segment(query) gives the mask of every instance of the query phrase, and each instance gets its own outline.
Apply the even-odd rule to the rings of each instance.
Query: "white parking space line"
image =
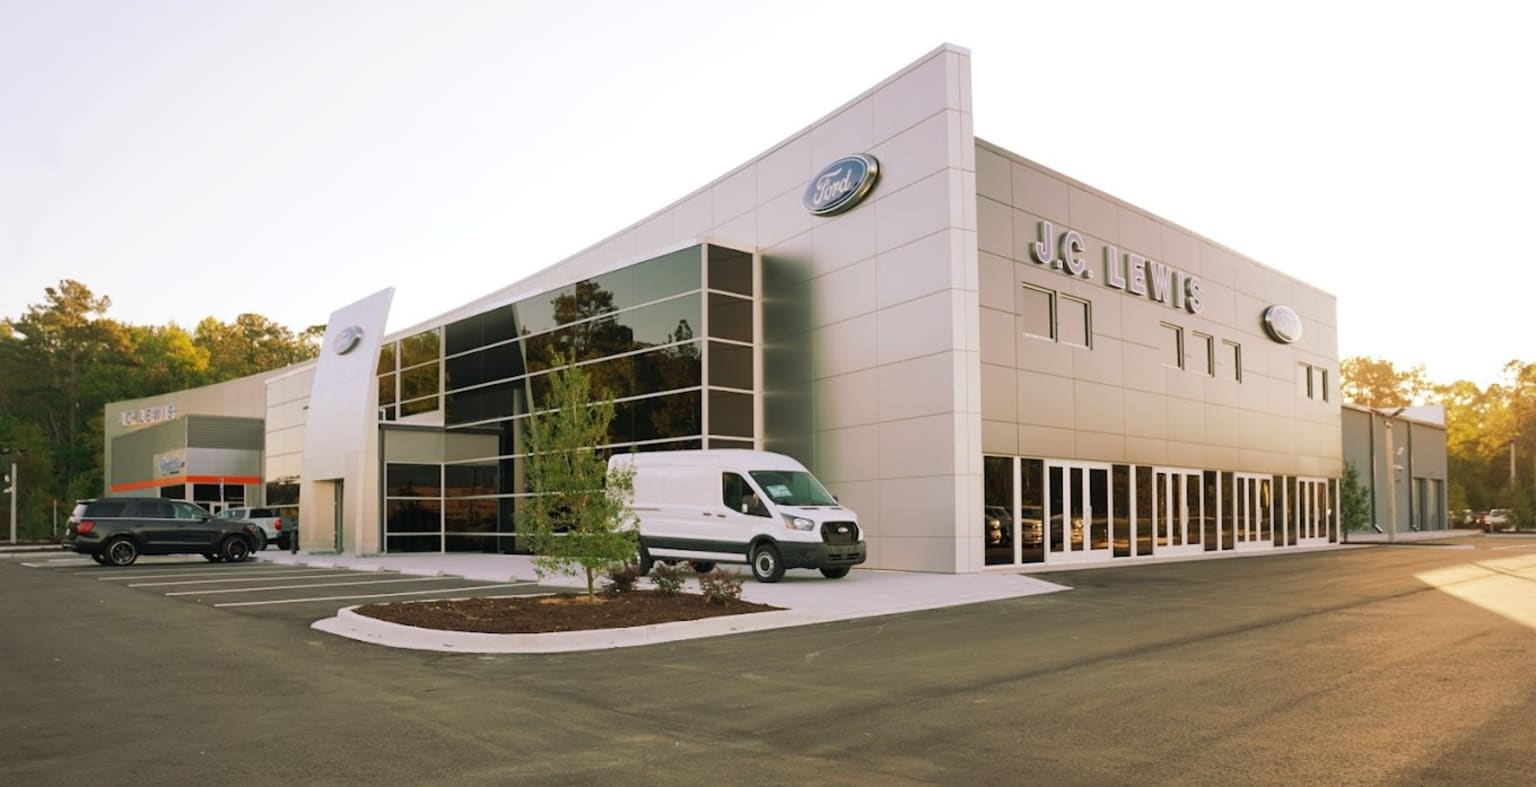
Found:
[[[358,585],[419,582],[444,581],[458,579],[458,577],[415,577],[411,578],[375,579],[357,581],[290,585],[235,588],[196,591],[181,591],[165,593],[166,596],[204,595],[236,593],[245,593],[263,591]]]
[[[363,595],[347,595],[323,597],[276,600],[270,601],[230,602],[211,605],[215,607],[234,607],[299,603],[392,597],[454,592],[466,592],[489,589],[534,586],[537,582],[519,582],[444,589]]]
[[[203,579],[168,581],[128,584],[128,587],[156,587],[182,585],[231,583],[259,581],[281,575],[273,573],[258,577],[254,576],[237,578]],[[288,578],[327,578],[349,576],[355,572],[342,571],[340,572],[308,574],[280,574]]]
[[[288,570],[284,573],[274,569],[255,569],[246,571],[220,570],[189,571],[165,574],[138,574],[130,573],[107,576],[99,576],[95,578],[105,581],[160,579],[170,579],[188,577],[229,577],[280,576],[285,574],[298,575],[318,570],[314,569]],[[77,575],[96,575],[97,571],[77,572]]]

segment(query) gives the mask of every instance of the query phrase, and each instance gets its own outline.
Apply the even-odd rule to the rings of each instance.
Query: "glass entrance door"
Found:
[[[1303,546],[1313,546],[1329,544],[1329,522],[1332,515],[1328,505],[1327,480],[1315,478],[1298,478],[1295,504],[1295,516],[1297,531],[1297,544]]]
[[[1152,520],[1150,524],[1153,536],[1154,554],[1170,555],[1199,553],[1203,551],[1203,524],[1205,517],[1201,471],[1171,468],[1155,468],[1152,477]]]
[[[1234,507],[1237,550],[1269,549],[1273,546],[1272,491],[1272,477],[1267,475],[1236,473],[1234,480],[1234,488],[1231,503]]]
[[[1083,463],[1048,463],[1045,501],[1046,517],[1046,546],[1045,563],[1063,563],[1108,560],[1112,557],[1111,512],[1113,508],[1113,491],[1110,481],[1111,466]]]

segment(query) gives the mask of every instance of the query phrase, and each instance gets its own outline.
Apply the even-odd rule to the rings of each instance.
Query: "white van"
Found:
[[[647,574],[655,561],[689,561],[699,573],[710,571],[716,562],[747,563],[758,582],[778,582],[788,568],[818,568],[825,577],[839,579],[866,559],[866,549],[854,511],[844,508],[804,466],[789,456],[761,451],[728,449],[672,451],[617,455],[610,459],[610,468],[626,463],[634,468],[634,495],[632,507],[640,526],[640,569]]]

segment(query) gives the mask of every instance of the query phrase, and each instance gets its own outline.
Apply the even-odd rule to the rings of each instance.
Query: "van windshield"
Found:
[[[837,502],[811,473],[798,471],[750,471],[751,477],[776,504],[787,506],[837,506]]]

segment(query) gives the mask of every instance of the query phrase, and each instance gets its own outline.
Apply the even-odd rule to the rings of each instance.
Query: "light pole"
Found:
[[[1396,540],[1397,529],[1396,508],[1396,473],[1399,467],[1394,443],[1393,420],[1407,408],[1399,407],[1387,416],[1384,422],[1387,463],[1388,523],[1388,542],[1393,544]]]
[[[9,495],[10,521],[10,543],[14,545],[17,541],[17,482],[18,467],[17,463],[12,462],[9,475],[5,476],[8,484],[5,490]]]

